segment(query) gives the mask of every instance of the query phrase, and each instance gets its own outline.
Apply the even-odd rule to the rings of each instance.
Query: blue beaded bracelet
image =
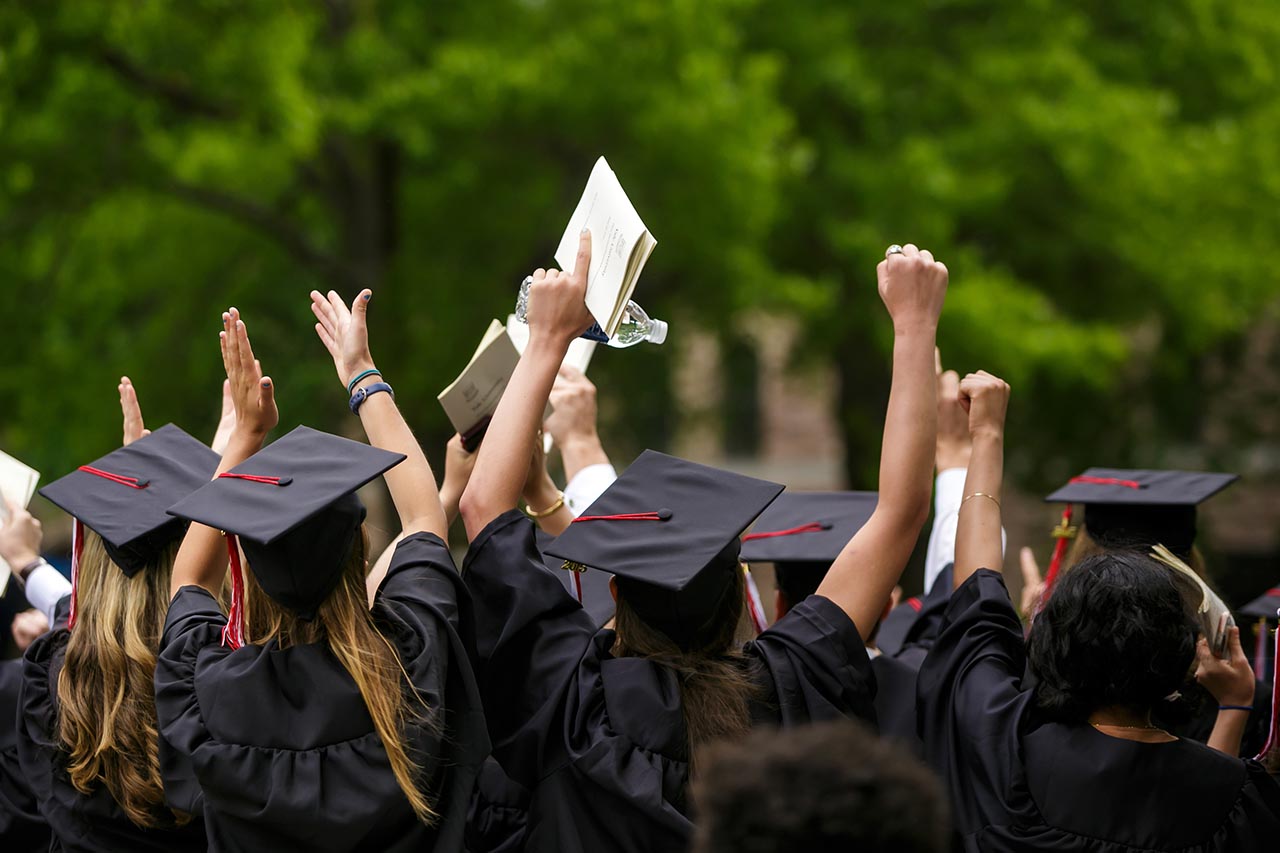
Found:
[[[381,392],[385,392],[389,393],[394,401],[394,393],[392,388],[388,383],[382,382],[378,382],[357,390],[349,402],[349,408],[353,414],[358,414],[359,409],[369,396]]]
[[[374,375],[381,376],[379,369],[369,369],[360,373],[347,384],[347,391],[349,395],[353,393],[355,387],[360,381],[369,376]]]
[[[1220,711],[1243,711],[1252,713],[1254,709],[1254,706],[1234,705],[1220,705],[1218,709]]]

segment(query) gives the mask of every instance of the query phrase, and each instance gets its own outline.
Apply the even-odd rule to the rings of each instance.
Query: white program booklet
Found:
[[[582,228],[589,228],[592,236],[592,258],[585,303],[602,329],[610,338],[615,334],[622,320],[624,309],[633,292],[642,270],[657,241],[649,232],[629,200],[618,179],[604,158],[600,156],[594,167],[582,196],[566,228],[554,257],[563,270],[573,273]]]
[[[40,478],[40,473],[7,454],[0,452],[0,527],[9,523],[9,513],[6,501],[13,501],[25,508],[29,503],[35,492]],[[13,569],[0,557],[0,594],[4,593]]]
[[[503,323],[493,319],[469,362],[458,377],[437,396],[455,430],[462,436],[464,447],[471,452],[479,445],[520,358],[520,353]],[[543,418],[551,413],[549,405]]]

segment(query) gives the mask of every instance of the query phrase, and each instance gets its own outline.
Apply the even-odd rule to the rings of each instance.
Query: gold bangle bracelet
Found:
[[[1001,508],[1000,501],[994,496],[986,493],[976,492],[967,496],[962,499],[962,505],[972,499],[978,497],[983,497],[990,500],[996,504],[997,508]]]
[[[565,497],[562,491],[558,498],[551,506],[546,509],[541,511],[537,511],[527,506],[524,511],[527,516],[532,519],[541,519],[551,515],[564,506],[565,502]]]

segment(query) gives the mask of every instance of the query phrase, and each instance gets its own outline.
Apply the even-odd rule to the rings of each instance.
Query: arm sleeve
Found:
[[[1021,688],[1026,659],[1022,627],[1000,575],[985,569],[977,572],[953,593],[947,607],[940,635],[922,665],[917,680],[918,725],[927,760],[951,792],[956,829],[963,834],[989,824],[1006,822],[1002,798],[1017,774],[1019,758],[1019,730],[1033,694]]]
[[[574,517],[581,515],[585,509],[597,500],[617,478],[617,473],[611,463],[598,463],[582,468],[564,488],[565,503]]]
[[[52,627],[55,623],[55,611],[58,601],[71,593],[71,582],[51,565],[45,563],[36,567],[29,575],[26,581],[25,594],[32,606],[44,613]]]
[[[926,595],[946,566],[954,563],[959,509],[963,500],[963,491],[967,473],[966,468],[951,468],[938,473],[935,484],[935,497],[934,520],[928,540],[925,562],[924,588]],[[1002,553],[1007,537],[1002,527]]]
[[[477,675],[495,756],[509,776],[526,787],[532,787],[540,775],[550,737],[560,729],[555,716],[570,679],[596,631],[590,618],[543,562],[536,545],[534,524],[516,509],[496,517],[473,542],[463,565],[463,576],[473,600],[475,612]]]
[[[748,649],[764,662],[774,682],[782,725],[793,725],[854,716],[874,724],[875,679],[866,647],[853,622],[842,609],[823,596],[811,595],[757,637]]]

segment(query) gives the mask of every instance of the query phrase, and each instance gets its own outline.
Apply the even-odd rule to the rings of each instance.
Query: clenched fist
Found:
[[[907,243],[900,253],[889,254],[877,267],[878,287],[880,295],[893,321],[896,330],[924,327],[935,328],[941,312],[948,282],[948,271],[945,265],[935,260],[930,252]]]
[[[967,375],[961,382],[959,389],[959,402],[968,414],[970,435],[974,438],[983,437],[1002,437],[1010,391],[1010,386],[1001,379],[984,371]]]

